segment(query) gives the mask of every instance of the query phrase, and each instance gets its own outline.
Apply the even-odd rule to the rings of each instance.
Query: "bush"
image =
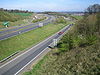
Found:
[[[59,43],[58,45],[59,49],[59,52],[64,52],[68,50],[69,48],[68,44],[63,43]]]
[[[96,43],[97,39],[98,38],[94,35],[89,35],[91,36],[87,36],[86,38],[88,45],[92,45]]]
[[[58,47],[61,53],[62,52],[69,50],[73,48],[73,40],[71,36],[69,35],[65,35],[61,40],[62,41],[58,44],[57,48]]]
[[[59,17],[55,19],[57,20],[54,22],[59,23],[67,23],[67,22],[63,17]]]
[[[73,45],[74,47],[78,47],[82,44],[80,43],[83,43],[83,38],[80,34],[80,36],[77,36],[73,37]]]
[[[96,33],[100,31],[99,28],[99,20],[98,22],[99,19],[97,15],[99,14],[92,14],[94,15],[90,15],[87,17],[83,17],[85,18],[77,22],[75,26],[74,27],[74,31],[72,30],[68,32],[69,33],[65,35],[61,40],[60,46],[58,47],[60,51],[61,49],[62,53],[63,51],[70,50],[73,48],[82,47],[90,46],[91,45],[96,44],[97,40],[98,40],[98,36],[100,36]],[[98,31],[97,29],[98,26]]]
[[[36,19],[32,21],[33,23],[45,20],[46,18],[45,16],[44,18],[38,19]]]

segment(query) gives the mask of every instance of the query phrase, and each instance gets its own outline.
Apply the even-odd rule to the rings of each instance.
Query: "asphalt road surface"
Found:
[[[36,57],[39,53],[43,52],[43,50],[49,46],[53,41],[53,39],[57,39],[63,35],[64,34],[59,35],[58,32],[57,33],[48,38],[37,45],[31,48],[22,54],[18,56],[12,60],[1,66],[0,67],[0,75],[17,75],[18,72],[24,67],[26,66],[24,65],[27,65],[32,59],[36,58]],[[72,25],[71,24],[67,26],[60,31],[64,32],[67,31]]]
[[[32,24],[20,27],[13,29],[2,31],[0,31],[0,34],[4,34],[6,35],[0,36],[0,40],[4,40],[11,37],[24,33],[30,31],[34,29],[39,28],[39,23],[43,23],[43,25],[46,25],[52,22],[55,18],[52,16],[47,15],[48,19],[47,19],[43,21]],[[11,33],[5,34],[7,32],[9,32],[12,31]],[[14,31],[14,32],[13,33],[13,31]]]

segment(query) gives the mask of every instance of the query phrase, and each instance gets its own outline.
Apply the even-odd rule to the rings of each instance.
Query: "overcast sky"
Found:
[[[83,11],[90,5],[96,4],[100,4],[100,0],[0,0],[0,8],[15,9],[27,10],[38,11]]]

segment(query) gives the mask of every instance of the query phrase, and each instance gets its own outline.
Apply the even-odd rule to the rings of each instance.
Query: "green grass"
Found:
[[[9,21],[10,25],[9,23],[10,28],[11,26],[15,26],[19,24],[24,24],[22,23],[26,21],[23,20],[28,19],[26,20],[33,19],[31,17],[33,13],[11,13],[4,11],[0,11],[0,28],[4,28],[6,27],[2,25],[4,21]]]
[[[84,17],[84,19],[77,21],[77,24],[72,27],[66,35],[65,34],[63,38],[62,38],[58,44],[57,48],[53,50],[49,53],[39,62],[35,65],[31,71],[24,73],[24,75],[99,75],[100,73],[100,37],[99,32],[100,34],[100,28],[97,29],[99,30],[96,30],[91,28],[95,27],[93,28],[99,27],[95,25],[100,25],[99,18],[100,20],[100,16],[95,14],[91,14],[93,15],[89,15],[88,17]],[[90,30],[92,29],[92,31]],[[60,44],[60,48],[59,46]]]
[[[0,11],[0,22],[7,21],[11,21],[12,22],[23,19],[24,17],[16,14],[3,11]]]
[[[32,70],[23,74],[24,75],[99,75],[100,71],[100,65],[99,61],[100,47],[99,47],[100,43],[98,43],[98,44],[90,46],[84,48],[80,48],[69,50],[71,51],[64,52],[58,55],[55,54],[57,54],[57,50],[55,49],[50,52],[41,60],[35,65],[34,65]],[[96,47],[94,46],[98,46],[97,50],[96,48],[95,50]]]
[[[33,14],[31,13],[15,13],[13,14],[24,16],[31,16]]]
[[[47,18],[45,17],[41,19],[37,19],[32,21],[33,23],[45,20]]]
[[[38,61],[40,62],[34,66],[31,72],[27,72],[22,75],[34,75],[32,74],[36,75],[37,75],[37,74],[36,70],[40,69],[39,70],[44,69],[41,67],[43,63],[44,64],[46,61],[46,59],[47,61],[49,57],[48,56],[44,56],[42,60]]]
[[[20,35],[4,40],[1,40],[0,43],[0,60],[1,60],[8,56],[17,51],[20,51],[25,49],[31,46],[32,45],[34,45],[39,42],[43,40],[53,34],[61,29],[66,25],[68,24],[54,24],[56,25],[52,24],[51,24],[44,26],[44,27],[33,30]]]
[[[31,16],[33,14],[27,13],[15,13],[15,14],[23,16]]]
[[[66,51],[59,52],[60,50],[60,48],[58,48],[54,49],[45,56],[44,57],[43,59],[39,61],[36,65],[34,65],[32,70],[23,74],[24,75],[99,75],[100,71],[100,62],[99,64],[100,60],[100,37],[99,35],[99,39],[95,44],[79,47],[75,47],[69,50],[67,48],[63,49]],[[67,33],[63,38],[62,37],[63,41],[61,40],[59,40],[63,42],[63,44],[69,41],[68,40],[67,38],[69,33],[68,31],[68,35]],[[70,30],[72,33],[73,28]],[[70,39],[72,38],[70,37],[69,37]],[[74,31],[73,33],[75,33]]]
[[[57,56],[52,54],[54,53],[58,50],[54,49],[54,50],[50,52],[45,56],[35,65],[33,67],[31,71],[23,73],[23,75],[42,75],[42,73],[40,73],[44,70],[42,69],[47,69],[46,66],[46,64],[51,64],[55,63],[54,62],[57,58]],[[47,67],[49,66],[51,65],[47,65]],[[50,69],[49,67],[48,69]],[[53,62],[54,63],[52,63],[52,62]],[[44,67],[46,68],[43,68]],[[44,75],[44,74],[43,73],[43,75]]]
[[[74,17],[78,20],[82,19],[84,17],[82,16],[73,15],[73,17]]]

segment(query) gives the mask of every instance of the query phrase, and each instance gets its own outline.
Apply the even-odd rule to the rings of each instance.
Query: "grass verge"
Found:
[[[22,75],[99,75],[100,71],[100,62],[99,64],[100,60],[99,56],[100,54],[100,46],[99,48],[100,43],[95,44],[97,45],[88,46],[83,48],[79,48],[73,49],[69,51],[58,54],[57,54],[59,51],[59,49],[55,49],[50,52],[41,60],[34,66],[33,65],[33,69],[31,71],[27,72],[26,72]]]
[[[84,22],[84,19],[78,22],[76,26],[75,24],[66,35],[65,34],[63,38],[62,38],[58,44],[57,48],[57,52],[55,49],[50,52],[52,53],[48,53],[39,63],[35,65],[31,71],[24,73],[24,75],[99,75],[100,73],[100,36],[99,32],[100,34],[99,27],[97,31],[95,31],[95,28],[98,22],[98,25],[100,25],[99,23],[99,19],[98,17],[100,17],[99,15],[97,18],[97,21],[95,15],[93,14],[94,15],[90,15],[87,17],[83,17],[86,18]],[[92,32],[91,30],[91,26],[92,28],[94,27],[94,29],[92,29]],[[95,22],[94,24],[91,22]]]
[[[82,19],[83,17],[84,16],[73,15],[72,17],[76,18],[78,20]]]
[[[32,22],[34,23],[42,21],[46,19],[46,17],[43,17],[45,18],[33,20]]]
[[[68,24],[54,24],[56,25],[52,24],[51,24],[44,26],[44,27],[33,30],[20,35],[4,40],[1,40],[0,43],[0,60],[1,60],[8,56],[17,51],[25,50],[25,48],[27,48],[32,45],[34,45],[39,42],[50,36],[61,29]]]

